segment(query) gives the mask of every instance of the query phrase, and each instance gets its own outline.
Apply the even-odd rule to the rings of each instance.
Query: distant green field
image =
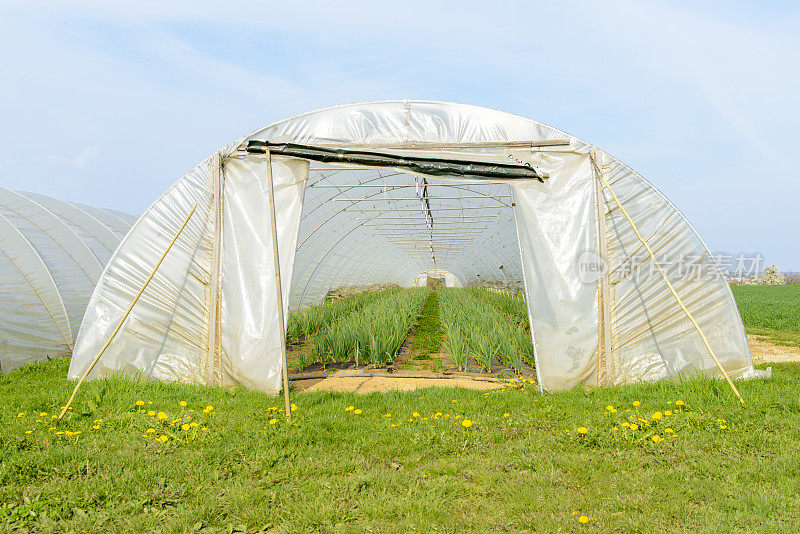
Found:
[[[732,290],[740,310],[747,333],[766,337],[773,342],[787,345],[800,346],[800,285],[783,285],[781,286],[733,286]]]

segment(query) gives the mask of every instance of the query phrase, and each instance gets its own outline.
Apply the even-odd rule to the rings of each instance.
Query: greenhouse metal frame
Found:
[[[61,200],[35,193],[14,191],[0,188],[0,372],[6,372],[26,364],[71,354],[85,310],[95,285],[100,278],[104,267],[137,217],[124,213]]]

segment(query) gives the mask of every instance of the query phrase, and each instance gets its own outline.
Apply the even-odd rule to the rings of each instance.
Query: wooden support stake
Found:
[[[273,176],[270,150],[265,150],[268,182],[268,193],[272,238],[275,277],[276,281],[276,293],[281,350],[283,387],[285,400],[285,410],[287,419],[291,417],[291,406],[289,389],[288,370],[288,366],[286,354],[284,313],[280,267],[278,241],[276,223]]]
[[[80,387],[100,358],[108,347],[119,331],[135,305],[154,276],[157,270],[172,247],[188,223],[191,217],[196,210],[197,204],[195,204],[172,239],[169,245],[161,256],[150,274],[138,292],[114,330],[97,355],[77,383],[68,401],[58,417],[58,422],[62,419],[73,401]]]
[[[598,175],[606,188],[608,189],[621,211],[628,221],[640,241],[655,262],[656,267],[673,296],[696,330],[699,334],[709,353],[728,383],[742,405],[746,404],[745,403],[740,393],[716,356],[710,344],[701,328],[681,299],[673,286],[667,278],[666,274],[658,263],[654,253],[648,243],[640,233],[637,227],[623,206],[613,190],[598,168]],[[592,160],[596,168],[596,163]]]
[[[605,202],[602,196],[602,186],[599,175],[595,181],[595,188],[598,240],[598,251],[603,265],[603,269],[598,280],[598,294],[599,298],[598,307],[599,328],[598,337],[598,364],[597,379],[598,385],[613,384],[615,377],[611,370],[614,366],[613,361],[611,320],[610,309],[610,288],[608,266],[608,251],[606,231],[606,209]],[[597,175],[600,171],[593,155],[589,155]]]

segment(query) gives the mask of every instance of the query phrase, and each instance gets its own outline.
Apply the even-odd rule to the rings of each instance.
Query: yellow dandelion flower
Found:
[[[613,426],[612,429],[613,430],[615,431],[619,429],[618,428],[617,426]]]
[[[182,400],[182,401],[179,402],[179,404],[181,407],[185,407],[189,404],[187,402]]]
[[[637,400],[632,403],[633,406],[636,407],[640,406],[641,402]]]
[[[355,409],[353,412],[354,414],[359,415],[363,412],[362,411],[361,409]]]
[[[145,402],[141,400],[137,400],[135,403],[136,406],[142,406],[146,403]]]
[[[47,412],[42,412],[38,415],[41,417],[44,417],[48,415]]]
[[[580,434],[586,434],[588,433],[588,429],[585,427],[579,427],[576,431]]]
[[[390,426],[393,428],[397,427],[398,425],[399,427],[399,423],[395,424],[391,424]]]
[[[38,419],[34,422],[39,423],[43,422],[42,421],[41,419]]]
[[[464,419],[461,424],[462,424],[463,427],[468,428],[472,426],[473,424],[473,422],[472,421],[468,419]]]
[[[354,410],[354,406],[350,405],[352,406],[349,406],[344,410],[348,412],[350,411],[353,411]]]
[[[192,422],[188,425],[192,428],[198,427],[199,426],[197,422]]]
[[[291,404],[290,407],[291,411],[293,412],[297,410],[298,408],[295,404]]]
[[[277,419],[275,418],[273,418],[268,421],[270,425],[273,425],[277,423]]]
[[[621,423],[621,426],[626,427],[630,427],[630,423],[626,421],[626,422]]]
[[[187,431],[191,428],[189,424],[185,423],[181,425],[181,430],[186,431]]]
[[[157,437],[158,440],[164,443],[166,443],[167,442],[169,438],[165,435],[161,435],[158,439]]]
[[[148,428],[146,431],[146,433],[151,434],[151,433],[155,433],[155,429],[153,428]]]
[[[97,430],[101,427],[98,425],[93,425],[92,428],[96,430]]]
[[[387,413],[386,415],[385,413],[385,417],[390,418],[392,417],[392,414],[391,413]]]
[[[510,414],[509,413],[505,413],[504,412],[503,417],[506,418],[510,417]]]
[[[458,401],[455,399],[454,399],[450,402],[455,403]]]
[[[653,435],[651,439],[653,442],[658,443],[661,439],[662,438],[658,435]]]
[[[612,405],[607,405],[605,409],[610,412],[614,410],[615,410],[614,406]]]
[[[204,431],[206,431],[209,429],[206,427],[202,427],[203,432]]]
[[[32,434],[33,432],[32,430],[29,430],[25,431],[25,434]]]
[[[583,524],[588,523],[589,519],[590,518],[584,515],[581,515],[578,520],[579,522]]]
[[[720,423],[724,423],[727,422],[723,419],[719,419],[718,417],[717,422]]]
[[[638,425],[634,424],[632,424],[631,423],[630,428],[632,431],[636,431],[639,428]]]
[[[413,412],[412,415],[412,417],[420,417],[420,414],[417,412]]]
[[[656,412],[650,417],[654,420],[659,420],[663,418],[663,414],[660,412]]]
[[[680,400],[679,400],[674,403],[678,406],[682,406],[684,405],[684,401]]]
[[[147,415],[152,417],[156,415],[156,412],[152,410],[151,410],[147,412]]]
[[[665,416],[671,416],[672,414],[673,413],[669,410],[665,410],[664,413]]]
[[[160,420],[165,420],[169,418],[165,412],[159,412],[156,417]]]
[[[578,513],[577,511],[573,511],[572,514],[574,516],[578,514]]]
[[[22,413],[19,413],[17,417],[20,418],[24,416],[26,414]]]
[[[57,414],[56,416],[55,414],[51,416],[52,419],[56,419],[57,418]]]
[[[203,410],[208,410],[206,411],[210,412],[214,410],[214,407],[210,405],[209,405]]]
[[[459,419],[463,416],[459,414],[456,414],[455,417],[457,419]]]
[[[672,434],[674,432],[672,428],[666,428],[664,431],[664,433],[668,434]]]
[[[721,424],[719,428],[723,430],[728,428],[727,425]]]
[[[443,415],[441,412],[436,412],[435,417],[439,417]]]
[[[54,434],[59,435],[65,434],[64,433],[63,431],[59,431]]]

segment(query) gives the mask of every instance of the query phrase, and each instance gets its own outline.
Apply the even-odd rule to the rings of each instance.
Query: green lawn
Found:
[[[748,333],[764,337],[773,342],[786,345],[800,346],[800,285],[783,285],[781,286],[733,286],[732,289],[741,313],[744,324]]]
[[[298,406],[290,425],[270,407],[280,407],[280,400],[250,391],[116,380],[87,383],[69,417],[57,427],[50,418],[69,395],[71,385],[65,381],[66,360],[31,366],[0,378],[0,526],[35,530],[219,531],[272,529],[277,532],[342,531],[574,531],[792,531],[800,520],[800,394],[800,365],[773,365],[773,380],[739,383],[748,405],[741,409],[724,382],[705,380],[571,391],[540,397],[532,387],[483,392],[439,387],[410,393],[356,395],[324,393],[295,394],[292,401]],[[146,410],[166,413],[164,422],[147,415]],[[635,432],[622,425],[623,421],[641,426]]]
[[[800,519],[800,364],[773,364],[773,379],[737,384],[748,405],[741,409],[724,382],[706,379],[565,392],[541,396],[527,383],[489,393],[437,387],[410,393],[372,394],[297,393],[292,397],[297,409],[289,425],[277,409],[282,401],[251,391],[116,379],[91,382],[83,388],[71,413],[57,426],[52,418],[73,387],[65,380],[67,360],[29,366],[0,377],[0,529],[39,531],[257,531],[292,532],[521,531],[794,531]],[[800,286],[762,287],[733,288],[749,333],[772,332],[772,339],[800,342]],[[441,327],[436,320],[437,296],[425,301],[414,351],[435,351]]]

